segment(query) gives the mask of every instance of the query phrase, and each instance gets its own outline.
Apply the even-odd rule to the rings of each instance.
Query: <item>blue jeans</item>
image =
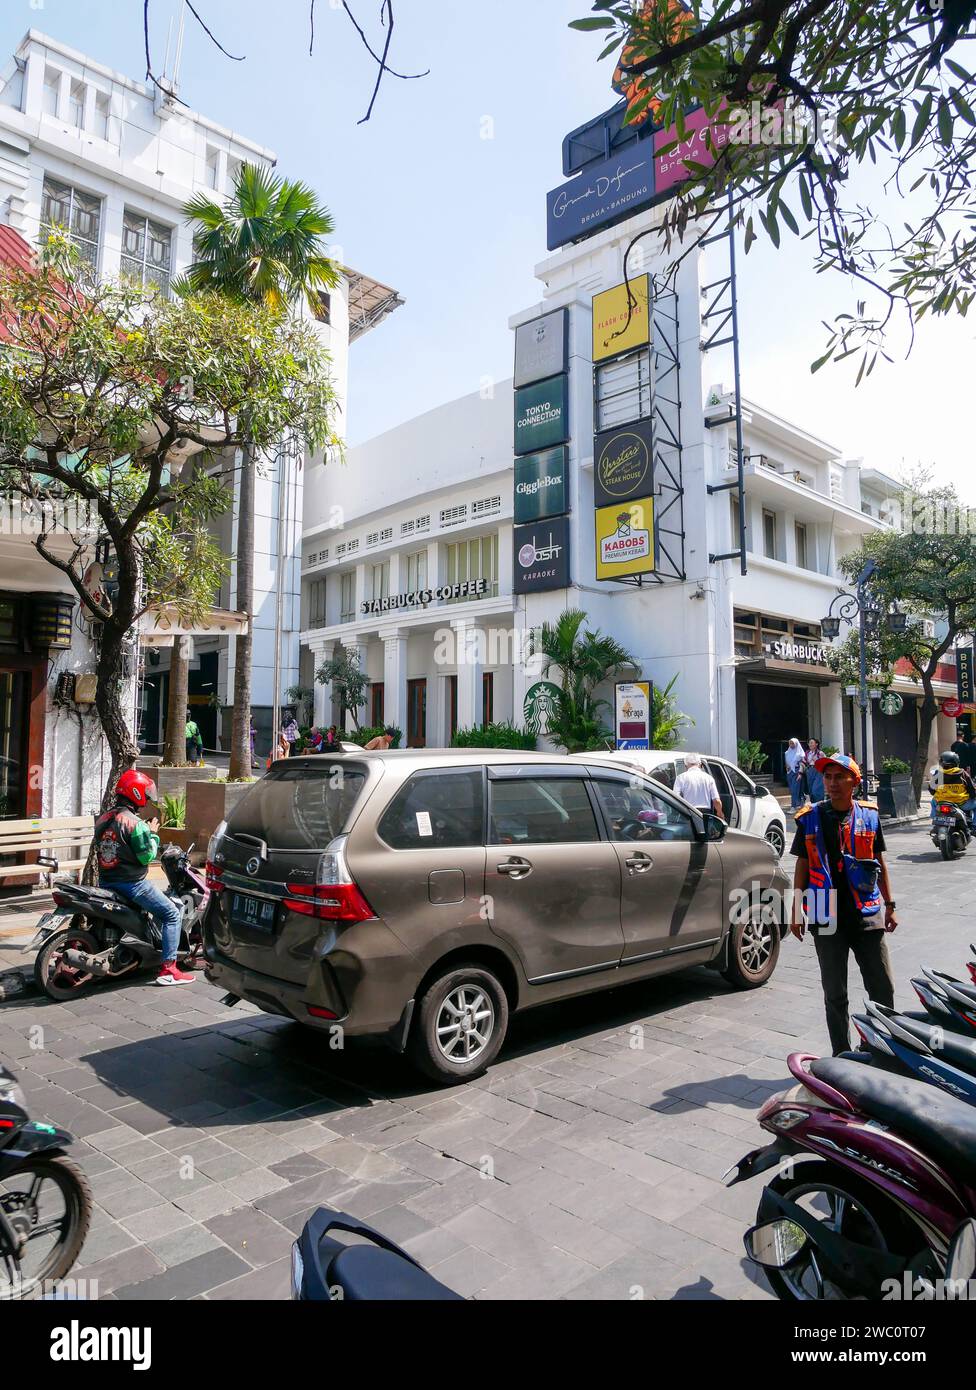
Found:
[[[791,807],[795,809],[801,806],[804,801],[804,786],[802,776],[794,772],[788,772],[787,777],[791,795]]]
[[[810,765],[808,764],[806,773],[807,783],[807,788],[812,802],[817,802],[823,800],[825,796],[825,788],[823,775]]]
[[[162,958],[164,963],[174,961],[177,956],[181,934],[182,912],[175,902],[147,879],[132,883],[112,883],[106,885],[130,903],[151,913],[162,928]]]

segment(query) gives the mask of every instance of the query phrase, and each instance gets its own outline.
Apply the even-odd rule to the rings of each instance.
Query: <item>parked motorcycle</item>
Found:
[[[33,971],[37,987],[57,1002],[73,998],[102,980],[115,979],[161,962],[162,932],[154,918],[110,889],[56,881],[53,892],[55,908],[41,919],[31,946],[38,948]],[[186,968],[202,953],[202,919],[210,895],[203,876],[190,865],[190,851],[167,845],[159,858],[167,879],[166,894],[176,902],[182,913],[181,939],[178,960]]]
[[[958,805],[937,800],[935,814],[931,821],[930,837],[939,850],[944,860],[952,860],[962,855],[970,844],[973,834],[973,826],[966,812]]]
[[[971,1041],[961,1034],[934,1022],[897,1012],[891,1008],[868,1001],[865,1014],[852,1015],[852,1021],[862,1041],[862,1052],[856,1060],[862,1060],[866,1054],[876,1066],[896,1074],[907,1075],[932,1084],[970,1104],[976,1105],[976,1037]]]
[[[967,985],[951,976],[922,968],[922,978],[914,977],[911,984],[925,1009],[926,1016],[934,1022],[970,1037],[976,1036],[976,986]]]
[[[967,968],[971,977],[973,984],[976,984],[976,960],[967,962]],[[971,944],[970,948],[973,955],[976,956],[976,944]]]
[[[79,1256],[89,1227],[92,1211],[92,1196],[84,1174],[62,1151],[74,1141],[72,1135],[61,1128],[29,1120],[24,1095],[13,1074],[0,1065],[0,1301],[20,1297],[32,1292],[38,1285],[64,1277]]]
[[[798,1085],[766,1102],[758,1114],[761,1126],[773,1136],[773,1143],[749,1153],[725,1175],[730,1186],[791,1161],[765,1186],[754,1226],[745,1237],[747,1254],[765,1269],[776,1296],[784,1301],[879,1299],[894,1284],[910,1290],[916,1279],[955,1278],[969,1251],[976,1261],[972,1220],[976,1215],[976,1109],[929,1084],[885,1072],[853,1060],[793,1054],[787,1063]]]
[[[300,1301],[463,1301],[462,1296],[440,1283],[403,1249],[371,1227],[348,1214],[321,1207],[306,1223],[298,1239],[292,1246],[291,1281],[293,1299]],[[342,1232],[366,1243],[346,1244],[336,1238],[332,1232]]]

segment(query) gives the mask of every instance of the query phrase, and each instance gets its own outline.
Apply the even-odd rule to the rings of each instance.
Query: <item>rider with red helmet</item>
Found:
[[[128,770],[121,775],[115,787],[116,806],[97,817],[95,825],[95,840],[101,886],[108,888],[133,905],[152,914],[160,924],[162,931],[162,966],[156,982],[160,985],[193,983],[194,976],[180,970],[176,961],[181,931],[181,913],[176,904],[148,879],[148,870],[159,850],[158,819],[143,820],[139,813],[157,800],[157,788],[152,778],[139,770]]]

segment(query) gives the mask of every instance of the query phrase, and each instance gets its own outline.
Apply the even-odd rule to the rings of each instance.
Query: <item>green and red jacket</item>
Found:
[[[160,838],[128,807],[118,807],[100,815],[95,821],[95,839],[100,883],[106,887],[114,883],[134,883],[146,878],[149,866],[157,856]]]

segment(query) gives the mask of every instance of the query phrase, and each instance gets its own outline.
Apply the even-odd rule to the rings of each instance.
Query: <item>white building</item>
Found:
[[[194,193],[227,196],[243,161],[271,169],[277,161],[273,152],[33,29],[0,73],[0,222],[36,247],[50,224],[67,225],[73,242],[101,278],[129,274],[165,290],[192,259],[192,231],[181,208]],[[267,740],[274,706],[298,679],[300,564],[304,479],[316,470],[316,461],[302,460],[308,467],[268,468],[256,487],[253,700],[259,750]],[[1,751],[18,764],[9,795],[12,812],[53,815],[85,812],[100,800],[107,764],[93,716],[52,702],[58,672],[93,670],[91,642],[76,613],[73,644],[51,671],[45,702],[34,691],[31,735],[20,734],[19,714],[9,730],[0,729]],[[348,345],[401,303],[394,291],[347,269],[338,288],[322,298],[317,327],[331,356],[342,433],[348,385]],[[194,638],[189,697],[208,748],[228,747],[235,639],[217,635]],[[0,615],[22,594],[63,592],[62,577],[35,554],[30,539],[8,524],[0,538]],[[161,741],[169,654],[157,646],[145,662],[138,688],[140,740],[151,748]],[[13,663],[26,655],[5,644],[0,617],[0,706],[22,707],[30,679]],[[224,610],[236,610],[236,507],[229,509],[215,527],[233,566],[216,603]],[[44,748],[45,787],[28,796],[25,741]],[[276,627],[281,630],[279,688],[273,689]]]
[[[716,559],[738,549],[738,493],[725,490],[737,467],[731,395],[709,383],[712,364],[702,349],[702,262],[693,255],[681,262],[676,285],[676,326],[671,343],[651,346],[659,370],[672,351],[680,367],[680,408],[671,424],[680,434],[679,493],[659,466],[655,499],[659,525],[670,531],[663,581],[625,584],[597,580],[594,520],[594,432],[608,424],[650,418],[655,394],[638,384],[639,353],[612,364],[621,381],[593,374],[593,298],[624,280],[624,254],[638,231],[653,227],[661,214],[652,210],[551,255],[536,268],[541,300],[510,317],[515,330],[557,310],[567,310],[568,470],[568,586],[541,592],[514,593],[513,514],[513,382],[451,402],[350,451],[348,468],[327,475],[314,522],[307,514],[303,570],[304,679],[340,644],[358,654],[374,685],[360,722],[395,725],[412,745],[444,746],[454,730],[494,720],[523,724],[525,698],[540,671],[524,659],[533,629],[576,607],[638,657],[645,677],[664,687],[676,676],[676,704],[695,721],[685,743],[735,759],[738,738],[760,739],[778,773],[788,737],[819,737],[823,744],[858,750],[859,715],[824,659],[820,622],[840,589],[838,559],[887,522],[885,503],[897,484],[844,458],[841,447],[749,400],[742,402],[748,571],[743,577],[738,559]],[[899,678],[907,708],[867,746],[904,755],[915,730],[915,685]],[[316,718],[329,723],[337,714],[328,691],[317,687]],[[942,720],[933,742],[955,737],[953,720]],[[632,405],[607,403],[622,384]],[[453,585],[475,582],[478,592],[456,592]],[[650,251],[643,269],[663,270]],[[940,682],[938,693],[952,696],[955,688]]]

